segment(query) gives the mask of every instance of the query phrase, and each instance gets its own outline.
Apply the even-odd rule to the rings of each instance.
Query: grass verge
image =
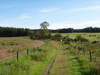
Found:
[[[69,48],[66,49],[67,53],[67,54],[69,57],[68,58],[69,62],[69,66],[72,74],[70,75],[99,75],[100,73],[100,69],[97,70],[94,66],[94,63],[89,61],[87,58],[80,54],[77,54],[77,53],[74,49],[69,47]]]

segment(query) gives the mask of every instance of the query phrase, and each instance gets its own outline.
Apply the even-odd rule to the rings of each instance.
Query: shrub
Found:
[[[42,30],[34,31],[35,32],[31,31],[29,35],[30,39],[34,39],[32,40],[39,39],[50,39],[51,37],[51,33],[48,33],[50,32],[46,29],[40,29]]]
[[[62,35],[60,33],[56,33],[53,37],[52,35],[52,39],[55,40],[60,41],[62,39]]]
[[[68,35],[64,37],[63,36],[63,40],[65,44],[70,44],[71,40],[72,42],[73,40],[71,37],[70,39]]]
[[[84,38],[80,35],[77,35],[75,40],[74,38],[75,43],[76,42],[78,41],[83,42],[88,42],[88,39]]]

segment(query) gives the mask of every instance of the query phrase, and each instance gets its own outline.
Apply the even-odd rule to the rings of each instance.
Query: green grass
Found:
[[[50,44],[51,40],[44,40],[45,44],[43,46],[36,48],[30,48],[29,46],[28,50],[29,48],[29,55],[21,55],[18,61],[17,62],[16,58],[11,58],[7,60],[0,61],[0,75],[41,75],[45,69],[46,67],[50,62],[53,58],[57,50],[62,49],[60,43],[59,46],[53,46]],[[100,60],[99,61],[100,57],[100,44],[93,45],[79,42],[72,42],[69,44],[79,47],[84,48],[85,54],[83,54],[83,50],[77,49],[79,48],[75,49],[77,48],[72,48],[71,46],[67,47],[69,45],[65,45],[65,47],[66,49],[64,54],[66,54],[66,58],[63,58],[67,60],[65,61],[69,61],[66,64],[68,68],[66,70],[67,74],[70,75],[99,75],[100,73],[100,68],[99,64]],[[100,41],[100,38],[98,40],[98,36],[99,38],[100,36],[100,33],[65,33],[61,35],[65,36],[68,35],[70,36],[68,37],[75,39],[77,35],[81,35],[81,36],[86,38],[89,40],[89,44],[90,43],[95,40],[96,40]],[[93,51],[92,52],[92,58],[93,58],[92,62],[89,61],[89,50]],[[17,51],[22,50],[20,48],[18,49],[13,49],[9,51],[9,53],[13,53]],[[6,44],[5,42],[3,46],[1,42],[1,44],[0,47],[1,45],[4,49],[6,45],[7,47],[9,43],[12,43],[10,42],[6,42]],[[12,45],[16,45],[16,43],[19,44],[19,42],[21,38],[20,37],[18,41],[18,43],[13,41]],[[28,40],[27,43],[30,43],[31,41],[32,40]],[[22,42],[22,44],[25,43],[25,40],[20,42]],[[89,37],[91,36],[88,35],[97,35],[95,36]],[[18,39],[18,38],[14,38],[14,39],[12,37],[13,40]],[[10,38],[3,38],[7,40]],[[56,71],[54,70],[53,70],[54,72]],[[0,41],[3,42],[5,41]],[[61,62],[62,64],[62,61]]]
[[[93,75],[94,74],[92,69],[93,69],[92,63],[86,58],[81,55],[76,53],[75,49],[74,49],[67,45],[64,45],[64,43],[61,47],[61,44],[60,44],[57,56],[56,55],[55,61],[51,69],[50,68],[50,72],[49,75]]]
[[[71,75],[99,75],[100,73],[100,65],[99,67],[100,63],[99,65],[100,59],[99,61],[100,57],[100,43],[97,44],[92,44],[93,41],[98,41],[100,42],[100,38],[97,37],[100,37],[100,33],[62,33],[63,37],[64,36],[68,35],[70,38],[75,39],[77,35],[80,35],[84,38],[88,39],[90,41],[87,43],[82,42],[84,43],[81,42],[72,42],[74,41],[70,42],[70,45],[68,49],[67,48],[67,53],[65,53],[69,56],[67,60],[70,60],[68,61],[69,63],[70,70],[69,71],[73,74],[68,74]],[[89,51],[91,50],[92,52],[92,62],[90,62],[90,56]],[[72,46],[76,46],[78,48],[72,48]],[[95,36],[89,36],[91,35],[97,35]],[[84,48],[84,52],[83,54],[83,50]]]
[[[67,49],[69,53],[69,60],[71,56],[74,58],[69,61],[70,62],[73,64],[74,63],[73,67],[76,68],[74,66],[78,67],[78,72],[82,73],[78,75],[98,75],[100,74],[100,66],[97,67],[97,63],[100,64],[98,63],[100,60],[99,61],[100,56],[98,55],[99,53],[97,52],[99,52],[98,48],[99,50],[100,48],[99,49],[100,45],[92,46],[91,46],[87,44],[86,47],[87,47],[86,49],[84,45],[79,47],[85,48],[85,51],[84,49],[85,53],[82,52],[84,51],[77,48],[73,48],[72,46],[68,46],[70,47]],[[93,51],[92,52],[92,62],[90,62],[90,57],[89,50]],[[76,45],[78,48],[80,44],[77,44],[77,45],[73,43],[70,44],[72,45]],[[91,45],[96,45],[94,44],[93,44]],[[74,59],[75,62],[73,62]],[[74,65],[77,64],[79,65]],[[77,75],[79,74],[75,74]],[[73,72],[73,69],[72,70]]]
[[[81,36],[86,38],[89,39],[90,43],[91,42],[95,40],[96,40],[100,41],[100,38],[98,40],[98,36],[99,38],[100,36],[100,33],[61,33],[63,37],[67,35],[71,38],[74,39],[75,39],[77,35],[81,35]],[[95,36],[89,37],[89,35],[97,35]],[[52,33],[53,36],[55,33]]]
[[[92,75],[96,74],[92,72],[92,67],[93,69],[92,64],[94,63],[92,63],[86,58],[79,54],[76,54],[76,51],[74,49],[70,48],[67,49],[67,54],[69,57],[68,56],[69,65],[71,72],[71,74],[69,75]]]
[[[4,42],[0,42],[0,45],[5,46],[10,46],[15,45],[19,45],[21,43],[14,41],[2,41]]]
[[[46,44],[42,46],[35,49],[30,49],[30,51],[29,55],[22,55],[18,57],[20,57],[18,61],[14,58],[8,59],[10,60],[0,61],[0,75],[41,75],[42,73],[45,69],[45,68],[53,58],[56,52],[56,48],[52,47],[50,44]]]

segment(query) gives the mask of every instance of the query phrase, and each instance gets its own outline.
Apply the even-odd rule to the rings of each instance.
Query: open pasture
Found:
[[[63,38],[66,35],[73,39],[75,39],[77,35],[81,35],[83,39],[84,38],[85,38],[89,40],[88,42],[83,42],[79,41],[75,42],[76,41],[70,41],[69,44],[65,44],[64,42],[60,42],[49,40],[39,41],[41,40],[32,40],[27,37],[21,37],[5,38],[7,37],[0,38],[0,64],[0,73],[1,75],[5,75],[7,72],[7,75],[13,75],[11,74],[20,75],[44,75],[45,72],[47,72],[46,67],[47,67],[49,75],[56,75],[57,73],[61,75],[67,75],[65,74],[72,75],[96,75],[100,74],[100,43],[100,33],[62,33]],[[16,58],[17,57],[13,58],[9,58],[9,60],[7,57],[10,57],[16,55],[16,53],[17,51],[21,53],[23,53],[27,51],[25,50],[29,50],[29,54],[19,55],[19,57],[17,61]],[[52,63],[52,67],[48,68],[48,64],[50,64],[50,63],[54,58],[54,63]],[[93,41],[99,41],[97,44],[92,44]],[[5,60],[6,58],[7,58],[7,60]],[[55,56],[56,54],[56,58]]]
[[[25,51],[29,48],[37,47],[43,45],[43,42],[42,41],[34,40],[34,41],[30,39],[28,38],[30,37],[1,37],[0,40],[0,59],[4,59],[11,56],[16,55],[17,50],[18,51],[23,53]]]
[[[81,35],[82,37],[86,38],[90,41],[95,41],[96,40],[100,41],[100,33],[62,33],[61,32],[62,36],[66,36],[67,35],[71,38],[73,39],[76,38],[77,35]]]

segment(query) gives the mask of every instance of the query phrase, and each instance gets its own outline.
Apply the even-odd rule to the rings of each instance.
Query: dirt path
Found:
[[[63,45],[58,51],[56,56],[55,57],[49,65],[46,70],[46,73],[43,75],[68,75],[68,71],[67,73],[68,69],[67,67],[68,63],[67,65],[68,60],[66,60],[67,56],[66,54],[66,50],[64,50]]]

